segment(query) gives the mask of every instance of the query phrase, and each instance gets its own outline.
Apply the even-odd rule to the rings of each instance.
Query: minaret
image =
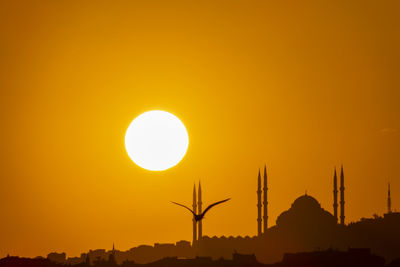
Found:
[[[333,187],[333,204],[334,216],[336,220],[337,223],[338,219],[338,215],[337,211],[338,207],[338,201],[337,197],[338,197],[337,183],[337,179],[336,168],[334,170]]]
[[[388,214],[392,213],[391,208],[391,200],[390,187],[390,183],[388,183],[388,195],[387,202],[388,210]]]
[[[192,245],[193,247],[197,240],[197,223],[193,215],[193,240]],[[194,184],[193,193],[193,207],[192,205],[193,211],[196,211],[197,209],[196,200],[197,202],[196,195],[196,189]]]
[[[264,207],[264,214],[263,218],[264,222],[264,233],[266,233],[268,226],[268,209],[267,192],[268,191],[267,184],[267,177],[266,164],[264,167],[264,199],[263,203]]]
[[[202,197],[201,184],[199,180],[198,197],[198,214],[201,214],[202,212]],[[201,219],[198,223],[198,240],[201,240],[202,238],[202,221]]]
[[[344,192],[345,188],[344,185],[344,181],[343,164],[341,167],[340,185],[340,205],[341,209],[340,220],[340,224],[343,225],[345,224],[345,207]]]
[[[261,180],[260,169],[259,171],[258,176],[258,180],[257,197],[257,208],[258,212],[257,221],[257,226],[258,224],[257,230],[258,236],[261,236],[262,232],[262,220],[261,215],[262,217],[262,210],[261,212],[262,207],[261,198],[262,191],[261,190]]]
[[[109,256],[109,261],[108,259],[109,263],[111,263],[112,265],[116,265],[115,250],[114,244],[113,242],[113,247],[110,255]]]

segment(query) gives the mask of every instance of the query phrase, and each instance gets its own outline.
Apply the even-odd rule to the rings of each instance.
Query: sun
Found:
[[[187,131],[183,123],[174,115],[168,112],[157,110],[152,110],[144,113],[135,118],[128,127],[125,137],[125,147],[129,156],[135,164],[145,169],[152,171],[162,171],[170,168],[178,164],[184,157],[188,148],[189,143],[189,139]]]

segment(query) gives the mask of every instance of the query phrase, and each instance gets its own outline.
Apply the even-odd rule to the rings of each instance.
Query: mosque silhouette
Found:
[[[280,261],[285,253],[324,250],[328,249],[345,250],[349,248],[370,248],[372,252],[391,260],[400,256],[400,213],[391,211],[390,183],[388,187],[387,212],[383,217],[376,216],[372,219],[361,219],[360,221],[348,224],[345,223],[345,190],[343,165],[340,171],[340,199],[338,204],[338,181],[335,168],[333,178],[333,214],[322,208],[319,202],[313,197],[306,193],[295,200],[289,209],[279,215],[274,226],[268,228],[268,180],[266,165],[264,169],[263,189],[261,191],[261,172],[258,173],[257,202],[257,236],[253,237],[203,237],[199,231],[198,239],[193,239],[192,243],[198,255],[215,257],[231,257],[233,251],[239,251],[243,253],[253,253],[260,262],[270,263]],[[197,201],[201,203],[201,198]]]
[[[80,257],[66,258],[65,253],[49,253],[48,260],[62,264],[97,263],[105,262],[111,257],[116,263],[133,262],[140,264],[144,264],[158,261],[161,266],[170,264],[176,266],[177,262],[161,261],[166,258],[189,259],[198,259],[194,262],[203,266],[208,265],[201,260],[216,260],[223,259],[230,260],[241,259],[245,261],[272,264],[281,261],[289,266],[292,262],[303,261],[315,257],[324,259],[335,258],[339,259],[359,258],[377,262],[374,266],[383,266],[384,259],[388,262],[400,257],[400,213],[392,211],[391,204],[390,185],[388,186],[387,211],[383,216],[377,216],[346,224],[345,219],[345,188],[343,166],[340,171],[340,185],[338,190],[338,178],[335,170],[333,176],[333,214],[322,208],[317,200],[306,193],[296,199],[288,210],[284,211],[277,217],[276,223],[273,227],[268,227],[268,184],[267,169],[265,165],[263,183],[260,171],[258,172],[257,203],[257,235],[253,236],[222,237],[211,237],[203,235],[203,221],[196,222],[193,218],[193,238],[191,242],[182,240],[175,243],[156,243],[152,246],[148,245],[140,245],[127,251],[111,250],[107,251],[103,249],[91,250],[87,253],[82,253]],[[202,189],[200,183],[197,191],[194,186],[192,207],[195,212],[202,213]],[[322,266],[328,266],[329,261],[324,261]],[[384,258],[378,259],[373,255],[378,255]],[[344,262],[335,266],[345,266]]]

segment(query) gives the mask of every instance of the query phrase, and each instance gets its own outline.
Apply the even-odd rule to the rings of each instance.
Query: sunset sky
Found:
[[[201,179],[204,205],[230,196],[232,200],[211,210],[203,222],[203,233],[210,236],[256,235],[257,170],[267,164],[269,179],[269,225],[274,225],[278,215],[306,190],[319,201],[324,209],[332,212],[332,180],[334,167],[344,165],[346,193],[346,223],[386,212],[387,183],[391,181],[393,209],[400,209],[400,1],[346,1],[105,1],[26,1],[4,0],[0,5],[0,255],[44,256],[53,251],[66,252],[68,256],[77,256],[90,249],[102,248],[111,249],[113,241],[117,249],[126,250],[136,245],[192,239],[191,214],[169,201],[191,204],[193,184]],[[177,166],[162,172],[147,171],[135,165],[127,155],[124,145],[125,132],[131,121],[143,112],[156,109],[168,111],[180,118],[188,130],[189,148],[184,158]]]

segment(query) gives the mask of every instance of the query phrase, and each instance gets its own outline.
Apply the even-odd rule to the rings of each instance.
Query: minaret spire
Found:
[[[336,166],[334,170],[333,187],[333,204],[334,216],[337,222],[338,220],[338,215],[337,211],[338,207],[338,201],[337,197],[338,197],[337,183],[337,179]]]
[[[392,213],[391,208],[391,198],[390,187],[390,183],[388,183],[388,196],[387,200],[388,212],[389,214]]]
[[[117,264],[116,263],[115,252],[115,247],[113,242],[113,247],[110,255],[109,256],[109,262],[113,265]]]
[[[202,195],[201,184],[199,180],[198,197],[198,214],[201,214],[202,212]],[[198,223],[198,240],[201,240],[202,238],[202,221],[201,219]]]
[[[262,232],[262,217],[261,219],[262,213],[261,193],[262,195],[261,187],[261,177],[260,170],[259,168],[258,179],[257,196],[257,209],[258,213],[257,220],[257,230],[258,236],[261,236]]]
[[[264,232],[265,234],[268,228],[268,208],[267,193],[268,189],[267,184],[267,175],[266,164],[264,167],[264,199],[263,203],[264,207],[264,214],[263,218],[264,222]]]
[[[197,240],[197,223],[193,215],[193,237],[192,246],[194,246]],[[196,211],[197,209],[196,200],[197,202],[196,195],[196,188],[194,183],[193,194],[193,206],[192,204],[193,211]]]
[[[344,185],[344,181],[343,164],[341,167],[340,185],[340,205],[341,209],[340,220],[340,224],[343,225],[345,224],[345,207],[344,192],[345,188]]]

